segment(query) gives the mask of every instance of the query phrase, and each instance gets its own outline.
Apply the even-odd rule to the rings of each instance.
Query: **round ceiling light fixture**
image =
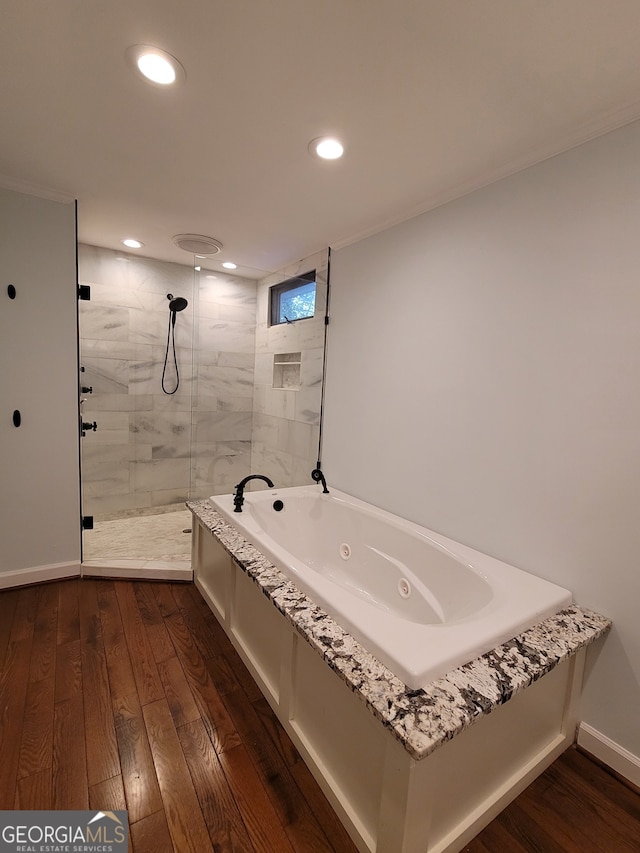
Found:
[[[331,160],[338,159],[344,154],[344,147],[340,141],[334,137],[318,137],[310,142],[309,146],[309,150],[313,155],[323,159]]]
[[[236,263],[230,262],[223,262],[221,266],[227,269],[236,269],[237,267]]]
[[[186,77],[185,69],[177,59],[167,52],[155,47],[147,45],[133,45],[126,49],[126,57],[132,67],[149,82],[162,87],[181,84],[185,81]]]
[[[179,248],[191,254],[206,257],[218,254],[223,249],[223,244],[219,241],[207,236],[194,234],[178,234],[173,237],[174,244]]]
[[[133,238],[127,238],[120,241],[129,248],[138,249],[143,247],[145,245],[141,242]]]

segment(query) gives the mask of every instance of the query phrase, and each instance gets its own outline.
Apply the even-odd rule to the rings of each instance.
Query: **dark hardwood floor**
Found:
[[[355,851],[355,847],[194,585],[76,579],[0,592],[0,809],[128,809],[133,853],[255,851],[282,853],[289,851]],[[571,749],[465,848],[469,853],[603,853],[640,852],[640,797],[581,754]]]

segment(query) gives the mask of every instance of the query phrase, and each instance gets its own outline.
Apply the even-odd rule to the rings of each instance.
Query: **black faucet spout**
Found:
[[[314,481],[318,483],[322,483],[324,495],[329,493],[326,481],[322,471],[318,467],[311,472],[311,476]]]
[[[244,501],[244,490],[248,482],[255,479],[262,480],[267,484],[269,488],[274,488],[274,484],[267,476],[256,474],[251,474],[244,478],[235,486],[234,501],[234,512],[242,512],[242,508]]]

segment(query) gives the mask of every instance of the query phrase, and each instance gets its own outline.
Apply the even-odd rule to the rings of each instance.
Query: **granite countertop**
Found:
[[[573,605],[562,610],[493,650],[435,680],[423,689],[411,689],[384,666],[312,600],[302,593],[265,557],[218,514],[207,500],[187,501],[187,506],[195,516],[219,541],[236,562],[328,664],[415,759],[420,760],[578,651],[608,632],[611,626],[610,620],[592,611]]]

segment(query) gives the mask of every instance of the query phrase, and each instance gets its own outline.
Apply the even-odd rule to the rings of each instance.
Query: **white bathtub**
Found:
[[[318,485],[309,486],[246,492],[242,513],[233,512],[233,495],[213,496],[209,499],[215,509],[310,598],[316,602],[409,687],[418,688],[485,653],[571,603],[571,592],[331,488],[326,495]]]

